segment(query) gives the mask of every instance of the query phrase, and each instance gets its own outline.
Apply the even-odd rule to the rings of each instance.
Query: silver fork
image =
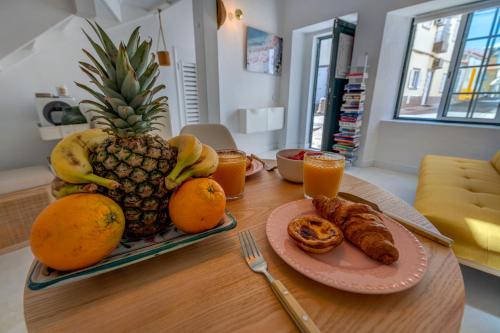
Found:
[[[294,297],[279,280],[273,278],[267,268],[267,263],[259,250],[255,241],[250,231],[246,230],[239,233],[238,234],[243,256],[250,268],[255,272],[264,274],[271,285],[273,291],[282,305],[291,317],[299,329],[303,333],[320,333],[319,329]]]

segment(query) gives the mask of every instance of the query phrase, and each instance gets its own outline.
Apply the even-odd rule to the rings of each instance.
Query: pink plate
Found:
[[[364,294],[386,294],[405,290],[417,284],[423,277],[427,269],[427,256],[423,247],[419,240],[402,226],[396,222],[385,223],[392,234],[396,245],[399,251],[399,260],[391,265],[384,265],[368,257],[360,250],[345,240],[341,245],[330,252],[323,254],[313,254],[307,253],[300,249],[287,233],[288,222],[301,215],[316,214],[311,200],[304,199],[285,204],[275,209],[270,215],[267,221],[266,230],[268,239],[275,252],[286,262],[296,270],[308,277],[323,284],[339,289]]]
[[[263,170],[263,164],[257,160],[253,159],[252,162],[250,169],[246,170],[246,177],[257,173]]]

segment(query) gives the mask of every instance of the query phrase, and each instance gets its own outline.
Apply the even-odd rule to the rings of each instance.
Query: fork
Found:
[[[267,268],[267,263],[260,251],[250,231],[246,230],[239,233],[238,234],[243,256],[248,265],[253,272],[264,274],[271,285],[273,291],[282,305],[291,317],[300,331],[303,333],[320,333],[319,329],[294,297],[279,280],[273,278]]]

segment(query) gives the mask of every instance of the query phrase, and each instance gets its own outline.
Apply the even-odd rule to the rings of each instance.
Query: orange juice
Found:
[[[313,198],[319,195],[324,195],[331,198],[335,197],[338,193],[344,171],[344,166],[345,164],[344,157],[341,155],[330,153],[314,153],[309,155],[306,153],[304,160],[304,178],[303,182],[304,186],[304,193],[306,197]]]
[[[214,180],[218,182],[222,187],[225,193],[227,199],[235,199],[241,197],[244,189],[246,169],[246,157],[245,153],[237,150],[219,150],[218,153],[219,159],[219,163],[216,171],[213,175]]]

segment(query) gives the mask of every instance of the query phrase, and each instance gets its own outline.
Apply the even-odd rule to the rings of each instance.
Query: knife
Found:
[[[450,247],[455,242],[450,238],[445,236],[437,232],[431,231],[421,226],[402,217],[392,213],[386,211],[382,211],[378,205],[374,203],[363,198],[357,196],[353,194],[344,192],[339,192],[338,195],[343,198],[353,202],[361,203],[365,204],[369,206],[375,210],[388,216],[401,224],[411,231],[422,236],[434,241],[442,245]]]

